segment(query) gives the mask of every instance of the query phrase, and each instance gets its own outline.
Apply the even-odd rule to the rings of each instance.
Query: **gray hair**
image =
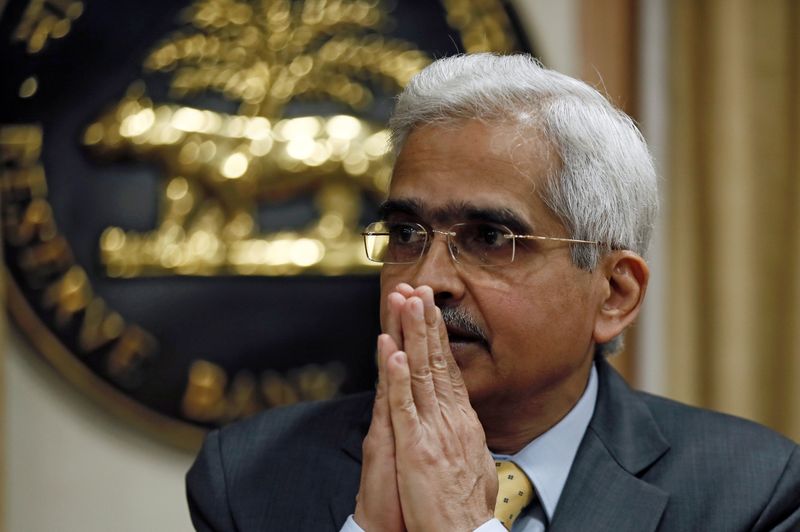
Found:
[[[466,119],[515,123],[531,135],[541,134],[554,149],[561,163],[554,175],[549,176],[541,194],[542,199],[564,224],[572,238],[602,242],[612,249],[628,249],[645,256],[658,208],[657,180],[653,163],[644,139],[631,118],[617,109],[596,90],[585,83],[544,67],[528,54],[502,56],[482,53],[444,58],[432,63],[414,77],[398,97],[394,113],[389,124],[394,152],[398,153],[412,130],[419,125],[450,122]],[[591,271],[596,267],[602,251],[598,246],[574,245],[571,250],[573,262],[579,267]],[[603,355],[621,348],[621,337],[597,347]]]

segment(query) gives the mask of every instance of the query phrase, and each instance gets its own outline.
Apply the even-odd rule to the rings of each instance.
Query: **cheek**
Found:
[[[532,333],[531,328],[541,320],[542,308],[537,300],[530,295],[536,292],[499,277],[476,280],[470,284],[469,291],[472,295],[472,299],[492,341],[492,351],[500,350],[501,352],[517,345]]]
[[[491,298],[484,297],[479,304],[480,310],[493,337],[493,350],[497,350],[498,355],[505,351],[522,349],[555,356],[561,356],[580,348],[590,339],[593,326],[591,306],[586,304],[592,297],[586,284],[571,280],[545,278],[532,282],[503,282],[498,279],[475,287],[486,295],[491,293]]]
[[[548,307],[540,300],[523,295],[521,290],[503,292],[503,297],[498,299],[491,309],[484,310],[493,336],[493,350],[497,350],[499,354],[508,350],[517,350],[521,347],[535,349],[542,346],[542,329],[548,325]]]

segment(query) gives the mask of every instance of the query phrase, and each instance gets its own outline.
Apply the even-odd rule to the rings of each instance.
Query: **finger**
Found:
[[[407,363],[409,370],[412,396],[421,417],[432,420],[438,419],[440,412],[432,377],[429,361],[427,332],[424,316],[424,304],[419,297],[413,296],[406,300],[401,317],[404,339],[404,350],[407,356]]]
[[[383,334],[378,336],[378,381],[375,398],[373,405],[372,418],[365,443],[368,441],[381,448],[393,449],[393,439],[388,398],[388,387],[386,371],[386,360],[389,355],[396,351],[394,341],[387,335]]]
[[[442,405],[450,406],[454,405],[455,401],[448,364],[442,346],[439,330],[439,323],[441,319],[441,314],[434,301],[433,290],[427,286],[421,286],[414,291],[423,301],[429,357],[429,364],[436,394]]]
[[[395,446],[407,448],[409,442],[415,441],[420,429],[420,422],[417,407],[411,391],[411,377],[407,354],[401,350],[389,356],[387,360],[387,369],[388,399],[390,407],[390,415],[395,438]]]
[[[388,356],[394,352],[400,350],[393,337],[387,334],[380,334],[378,337],[378,352],[383,353]],[[385,359],[383,362],[385,363]]]
[[[361,528],[367,530],[403,530],[401,512],[396,484],[387,484],[387,479],[396,479],[394,431],[392,427],[388,399],[388,387],[386,371],[386,360],[388,355],[396,352],[396,345],[388,335],[383,334],[378,337],[378,354],[379,374],[377,394],[373,408],[373,415],[369,430],[362,444],[362,463],[361,476],[354,514],[354,518]]]
[[[405,300],[413,295],[414,291],[412,287],[406,283],[400,283],[395,288],[393,292],[391,292],[387,298],[388,309],[387,318],[387,333],[393,337],[399,349],[403,349],[403,337],[402,328],[400,322],[400,315]]]
[[[414,293],[414,288],[410,285],[406,283],[400,283],[395,287],[395,291],[407,298],[411,297]]]
[[[378,381],[376,389],[376,396],[375,405],[373,411],[373,417],[381,414],[385,414],[385,421],[389,423],[388,412],[388,394],[386,370],[386,360],[388,356],[398,350],[395,342],[388,334],[382,334],[378,336],[377,348],[378,374]]]
[[[449,344],[449,340],[446,327],[442,318],[440,309],[436,308],[438,323],[438,333],[443,355],[447,364],[448,372],[454,397],[459,404],[464,408],[468,407],[471,408],[469,401],[469,396],[458,365],[453,356]]]
[[[378,336],[378,354],[379,376],[375,400],[373,406],[373,414],[367,437],[364,441],[365,445],[370,444],[372,450],[379,449],[384,453],[394,454],[394,438],[391,423],[388,393],[388,379],[386,367],[386,361],[389,355],[396,352],[394,341],[387,335],[383,334]]]
[[[396,345],[398,350],[403,348],[403,334],[400,316],[407,297],[398,292],[391,292],[387,297],[387,307],[384,333],[388,334],[393,340]]]

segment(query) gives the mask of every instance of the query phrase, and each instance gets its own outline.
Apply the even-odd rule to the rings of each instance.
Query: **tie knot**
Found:
[[[498,492],[495,510],[495,517],[510,531],[514,522],[519,516],[523,510],[533,500],[534,492],[532,485],[526,474],[514,463],[510,461],[495,461],[498,477]]]

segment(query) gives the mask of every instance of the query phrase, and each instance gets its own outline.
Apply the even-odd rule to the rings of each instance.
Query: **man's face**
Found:
[[[463,326],[449,326],[450,346],[463,375],[472,403],[480,415],[500,407],[536,403],[542,408],[556,404],[570,407],[583,391],[592,359],[594,319],[603,301],[603,275],[582,270],[572,264],[568,245],[518,239],[515,262],[501,267],[482,267],[454,263],[441,234],[436,234],[427,254],[415,265],[384,265],[381,274],[381,320],[385,324],[386,297],[400,283],[430,286],[447,322],[448,308],[460,310],[482,333],[478,335]],[[523,140],[516,125],[488,124],[470,120],[442,126],[423,126],[412,131],[397,159],[384,216],[389,221],[416,221],[426,227],[445,230],[455,223],[474,220],[503,223],[516,234],[569,237],[564,227],[535,192],[543,188],[545,176],[558,162],[549,146],[529,134]]]

